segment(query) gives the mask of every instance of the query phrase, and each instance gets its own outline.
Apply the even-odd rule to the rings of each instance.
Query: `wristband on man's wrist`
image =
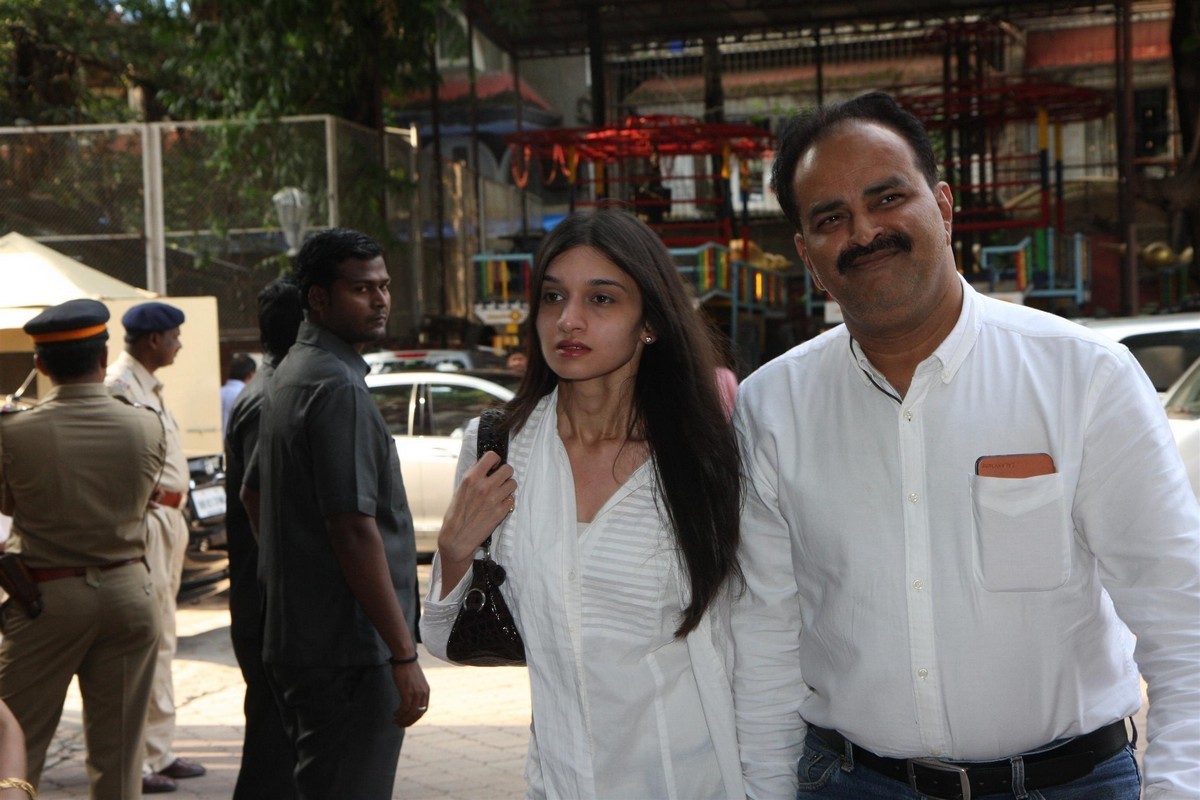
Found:
[[[388,661],[390,665],[405,665],[413,663],[418,660],[418,654],[414,649],[414,653],[410,657],[402,658],[389,657]]]

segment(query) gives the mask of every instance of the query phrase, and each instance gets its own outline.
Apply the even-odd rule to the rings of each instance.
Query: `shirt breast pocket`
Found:
[[[1061,474],[1055,473],[1020,479],[971,476],[971,485],[976,557],[976,571],[984,590],[995,592],[1048,591],[1064,586],[1070,575],[1070,526]]]

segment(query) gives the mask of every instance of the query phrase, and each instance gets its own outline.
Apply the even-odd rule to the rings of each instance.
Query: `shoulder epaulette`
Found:
[[[5,415],[14,414],[28,410],[33,407],[31,405],[6,400],[2,403],[0,403],[0,415]]]
[[[132,407],[136,408],[149,410],[157,414],[161,414],[160,410],[152,406],[136,402],[121,394],[114,394],[116,395],[111,395],[114,399]]]

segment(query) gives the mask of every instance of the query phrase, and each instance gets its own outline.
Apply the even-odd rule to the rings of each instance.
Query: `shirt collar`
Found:
[[[159,393],[164,384],[137,359],[127,351],[122,351],[121,357],[126,361],[125,365],[143,390],[150,393]]]
[[[369,373],[369,366],[351,344],[339,336],[320,325],[306,320],[301,322],[297,336],[297,342],[311,345],[330,352],[354,371],[364,376]]]
[[[943,383],[949,383],[962,365],[977,341],[982,322],[980,295],[960,273],[959,278],[963,289],[962,304],[959,318],[955,326],[930,357],[939,360],[941,366]]]
[[[111,396],[108,389],[103,382],[93,382],[95,383],[65,384],[53,386],[41,402],[48,402],[56,398],[107,397]]]
[[[963,288],[962,303],[959,317],[954,327],[930,356],[917,366],[917,374],[934,367],[940,369],[942,383],[949,383],[963,364],[978,338],[982,322],[979,294],[960,273],[959,278]],[[871,363],[853,336],[848,336],[850,345],[848,349],[851,359],[861,371],[865,382],[874,382],[878,385],[886,384],[886,380]]]

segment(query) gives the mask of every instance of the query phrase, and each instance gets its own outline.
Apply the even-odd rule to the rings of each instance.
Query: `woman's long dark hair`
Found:
[[[550,232],[535,254],[530,287],[530,312],[526,322],[528,365],[517,395],[508,405],[506,427],[516,432],[524,425],[539,401],[556,387],[558,379],[543,357],[536,324],[546,269],[561,253],[585,245],[598,250],[635,281],[642,296],[644,319],[657,339],[643,348],[635,383],[629,437],[641,432],[657,465],[657,490],[672,525],[690,585],[690,599],[675,634],[680,638],[693,630],[726,581],[741,576],[737,558],[742,483],[739,453],[734,433],[723,412],[715,380],[717,358],[713,334],[700,316],[671,256],[656,233],[631,214],[612,206],[592,212],[572,214]]]

